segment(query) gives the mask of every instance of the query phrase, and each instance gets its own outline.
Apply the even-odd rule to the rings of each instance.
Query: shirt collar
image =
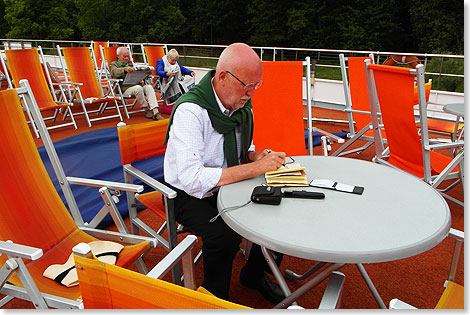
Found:
[[[221,102],[214,88],[213,84],[213,80],[214,78],[211,79],[211,84],[215,97],[216,100],[219,107],[219,108],[223,114],[230,117],[232,115],[234,111],[231,111],[225,108]]]

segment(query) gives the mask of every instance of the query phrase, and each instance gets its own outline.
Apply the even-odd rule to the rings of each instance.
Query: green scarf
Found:
[[[253,135],[253,120],[251,99],[247,101],[243,107],[235,111],[230,117],[223,114],[219,107],[214,94],[211,82],[212,77],[215,75],[215,70],[210,70],[201,80],[199,83],[178,99],[173,108],[168,125],[166,136],[164,143],[165,145],[168,140],[170,128],[173,120],[174,114],[179,105],[184,102],[189,102],[197,104],[208,111],[212,126],[217,132],[224,135],[224,154],[229,167],[240,164],[237,155],[237,148],[235,130],[235,126],[241,126],[241,139],[242,143],[241,148],[240,161],[244,162],[247,158],[248,150],[251,144]]]

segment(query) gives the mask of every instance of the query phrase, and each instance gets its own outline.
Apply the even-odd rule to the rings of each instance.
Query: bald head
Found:
[[[246,70],[250,73],[262,72],[262,63],[259,57],[253,49],[247,45],[243,43],[235,43],[228,46],[221,54],[216,68],[216,72],[225,71],[229,70],[230,71],[238,73],[238,70],[245,72]]]
[[[247,45],[242,43],[234,43],[225,48],[221,55],[220,55],[213,81],[213,85],[218,97],[226,109],[233,111],[242,107],[255,93],[255,89],[259,86],[263,72],[263,68],[261,60],[253,49]]]

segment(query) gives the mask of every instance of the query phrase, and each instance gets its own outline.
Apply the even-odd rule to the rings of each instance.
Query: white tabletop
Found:
[[[464,103],[450,103],[452,104],[448,104],[444,105],[443,109],[444,111],[449,113],[460,117],[464,117],[465,115],[465,107]]]
[[[264,205],[251,203],[244,207],[223,213],[222,218],[231,228],[244,237],[267,248],[293,256],[319,261],[343,263],[368,263],[390,261],[409,257],[431,249],[445,238],[451,226],[451,216],[447,203],[439,193],[419,179],[413,176],[386,166],[355,159],[317,156],[294,157],[306,170],[309,181],[313,179],[329,179],[346,184],[366,187],[363,194],[359,195],[312,187],[294,188],[325,192],[326,197],[322,200],[284,198],[279,206]],[[222,187],[218,197],[218,209],[240,205],[249,200],[254,186],[264,183],[264,176],[254,178]]]

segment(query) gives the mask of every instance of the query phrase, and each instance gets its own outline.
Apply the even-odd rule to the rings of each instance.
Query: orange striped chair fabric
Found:
[[[118,97],[104,96],[100,88],[99,84],[91,57],[90,51],[88,47],[62,47],[70,77],[72,82],[77,83],[84,83],[80,86],[80,90],[84,99],[93,99],[92,102],[97,103],[105,102],[118,99],[116,98]]]
[[[371,64],[369,68],[373,70],[380,108],[382,114],[382,118],[387,134],[387,139],[390,150],[390,155],[388,162],[418,177],[422,178],[424,174],[422,146],[415,122],[414,109],[414,75],[409,74],[410,68]],[[431,175],[438,175],[452,160],[452,158],[430,150],[431,171]],[[459,171],[457,167],[454,171]]]
[[[253,106],[254,124],[253,142],[256,146],[257,150],[268,149],[281,152],[286,152],[286,156],[305,155],[306,151],[304,132],[302,87],[303,81],[303,66],[301,61],[271,61],[262,63],[264,69],[262,78],[263,84],[255,93],[252,99]]]
[[[99,46],[106,47],[108,47],[108,42],[106,41],[94,41],[93,44],[93,49],[97,64],[98,68],[101,68],[102,66],[102,59],[100,51]]]
[[[117,128],[121,155],[122,164],[125,165],[147,158],[159,155],[164,154],[167,148],[163,144],[169,119],[163,120],[125,126]],[[161,217],[166,220],[166,216],[165,207],[162,200],[162,194],[156,190],[139,195],[136,199],[149,209]]]
[[[14,89],[0,91],[0,125],[3,135],[2,149],[9,154],[0,154],[0,185],[1,189],[0,202],[2,209],[0,216],[0,240],[11,240],[15,243],[41,248],[45,254],[41,259],[29,262],[25,261],[27,267],[41,292],[75,300],[81,295],[78,286],[69,288],[62,286],[56,282],[42,276],[43,272],[51,264],[63,264],[72,252],[72,247],[81,242],[87,243],[97,239],[78,229],[76,225],[54,187],[38,153],[20,106],[18,95]],[[139,244],[125,247],[120,254],[116,264],[123,267],[127,267],[149,248],[147,241]],[[8,279],[12,284],[22,286],[17,276]],[[0,264],[5,262],[6,258],[4,254],[0,258]]]
[[[74,255],[76,266],[80,266],[77,270],[80,287],[85,308],[88,309],[236,309],[249,308],[244,306],[226,301],[213,296],[195,291],[161,280],[148,277],[144,275],[112,265],[106,264],[94,259],[90,259]]]
[[[105,60],[109,66],[110,63],[116,60],[117,56],[117,47],[104,47],[103,45],[103,51]]]
[[[69,103],[64,103],[58,104],[54,101],[45,76],[44,68],[40,62],[39,55],[37,49],[21,49],[17,50],[5,50],[5,54],[9,65],[11,75],[15,86],[19,87],[19,81],[22,79],[27,79],[30,85],[40,110],[42,111],[47,110],[52,110],[63,107],[67,107]]]
[[[161,58],[165,56],[164,46],[156,46],[153,45],[149,46],[144,46],[144,50],[146,55],[147,60],[147,64],[156,68],[152,71],[152,75],[157,75],[156,71],[157,67],[156,62]]]

